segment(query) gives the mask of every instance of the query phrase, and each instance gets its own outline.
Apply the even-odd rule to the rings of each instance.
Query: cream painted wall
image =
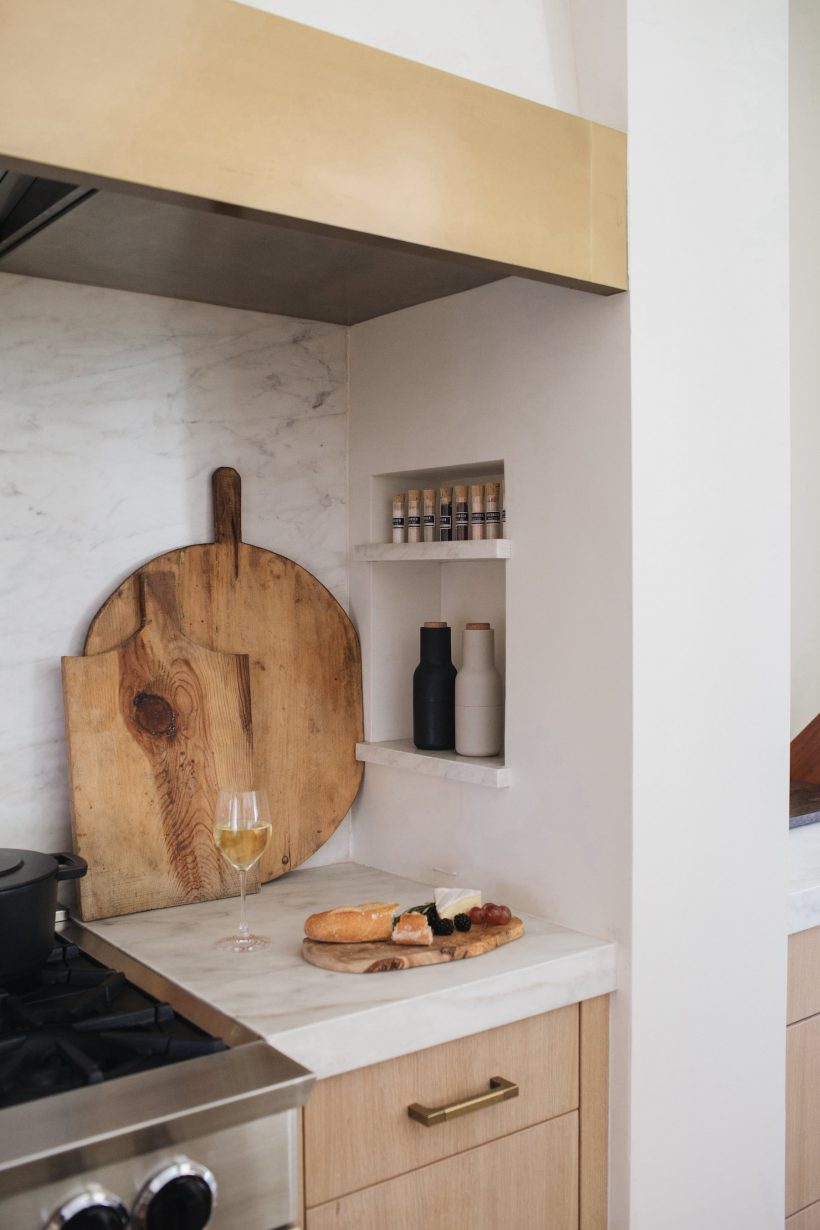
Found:
[[[356,860],[414,876],[428,884],[480,885],[488,898],[509,902],[574,927],[620,940],[623,965],[613,1018],[613,1169],[622,1176],[627,1168],[628,972],[631,863],[631,683],[628,302],[625,296],[603,298],[515,279],[355,326],[350,337],[350,505],[352,542],[387,536],[389,507],[371,504],[371,475],[504,459],[513,554],[506,568],[507,759],[514,781],[508,790],[459,785],[369,764],[353,817],[353,849]],[[411,732],[410,692],[405,682],[403,730],[390,729],[397,718],[384,691],[383,677],[403,670],[406,681],[418,656],[418,626],[426,618],[438,618],[439,565],[358,564],[351,569],[351,610],[363,640],[367,737],[384,738]],[[477,619],[484,619],[489,597],[483,584],[477,591],[469,567],[449,564],[446,586],[460,586]]]
[[[139,563],[162,551],[211,538],[210,473],[220,464],[236,465],[243,478],[243,527],[246,540],[284,553],[310,569],[346,604],[348,591],[346,489],[347,477],[346,332],[340,327],[149,296],[0,274],[2,377],[0,384],[0,641],[2,645],[0,735],[0,844],[45,850],[70,848],[60,655],[81,652],[87,622],[108,593]],[[348,856],[348,821],[317,857],[328,862]]]
[[[514,279],[355,326],[350,337],[350,509],[352,542],[387,536],[389,505],[371,511],[370,476],[504,458],[514,555],[506,567],[507,758],[515,777],[511,789],[498,791],[423,778],[371,765],[354,815],[355,857],[429,881],[435,866],[457,866],[461,882],[481,883],[488,894],[515,895],[520,905],[571,925],[608,935],[622,934],[629,861],[627,814],[629,783],[629,465],[626,298],[606,299]],[[364,643],[367,737],[388,738],[412,733],[409,687],[402,730],[377,678],[409,637],[409,662],[417,662],[420,614],[438,601],[439,565],[353,564],[351,571],[351,609]],[[448,565],[447,584],[456,587],[458,565]],[[467,565],[462,583],[475,594],[475,581]],[[606,833],[600,833],[602,800],[607,808]],[[407,607],[413,607],[407,625],[399,624]],[[474,601],[485,608],[483,591]]]
[[[237,0],[255,7],[494,87],[616,128],[625,129],[625,0],[479,0],[415,0],[411,3],[355,0]]]
[[[820,712],[820,344],[820,119],[820,4],[815,0],[791,0],[790,95],[791,359],[792,465],[792,703],[791,732],[794,736]]]
[[[632,933],[631,1217],[620,1207],[614,1225],[635,1230],[771,1230],[783,1224],[786,823],[789,680],[789,488],[787,102],[787,0],[630,0],[628,12],[630,281],[634,570],[634,777]]]

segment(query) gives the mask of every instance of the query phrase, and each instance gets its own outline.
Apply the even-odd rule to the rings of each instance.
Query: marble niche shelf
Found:
[[[354,546],[354,561],[361,562],[438,561],[506,559],[511,557],[511,539],[496,539],[492,540],[407,543],[380,543],[362,544]]]
[[[410,738],[370,743],[364,742],[356,744],[356,759],[362,762],[390,767],[445,779],[494,788],[505,788],[511,784],[511,771],[505,764],[503,756],[477,758],[460,756],[453,751],[434,752],[417,750]]]

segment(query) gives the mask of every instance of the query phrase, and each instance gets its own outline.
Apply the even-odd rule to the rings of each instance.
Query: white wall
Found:
[[[163,550],[211,539],[210,474],[220,464],[236,465],[243,479],[244,539],[290,556],[316,574],[344,605],[347,600],[346,436],[347,432],[345,330],[339,327],[167,299],[0,274],[0,525],[0,640],[2,644],[0,734],[0,844],[38,849],[70,848],[60,671],[60,655],[81,652],[87,622],[108,593],[138,564]],[[322,859],[347,856],[347,824],[321,855]]]
[[[367,542],[378,528],[386,538],[389,508],[371,518],[371,475],[504,459],[513,555],[506,567],[506,753],[514,784],[504,790],[462,785],[368,764],[362,794],[354,806],[353,845],[355,859],[437,884],[479,885],[486,896],[619,941],[624,962],[629,951],[631,758],[630,483],[627,297],[604,298],[513,279],[356,326],[350,340],[350,500],[352,541]],[[411,733],[410,686],[404,686],[404,730],[384,729],[395,718],[383,695],[382,674],[402,663],[407,681],[418,654],[418,624],[438,616],[438,565],[353,565],[350,608],[362,634],[368,735],[379,738]],[[626,1097],[629,976],[625,963],[613,1019],[614,1169],[623,1175],[627,1167]],[[447,587],[459,585],[476,618],[485,619],[486,590],[475,593],[469,567],[448,565]]]
[[[602,934],[618,934],[628,896],[629,704],[629,463],[626,299],[597,297],[514,279],[371,321],[350,330],[350,490],[351,539],[371,540],[370,478],[374,475],[504,459],[513,554],[506,567],[507,761],[513,768],[514,786],[502,791],[422,779],[391,769],[368,766],[365,787],[354,813],[354,854],[360,860],[431,881],[434,866],[457,866],[462,883],[474,883],[554,919]],[[405,691],[404,729],[386,728],[396,718],[387,703],[372,705],[382,688],[372,669],[374,650],[384,662],[409,639],[409,662],[418,661],[418,628],[427,602],[439,603],[438,565],[357,565],[351,570],[351,612],[362,635],[369,737],[386,738],[411,734],[410,688]],[[470,567],[449,565],[446,584],[474,588]],[[409,625],[399,622],[406,606],[412,606]],[[389,509],[385,505],[381,537],[386,537]]]
[[[634,755],[631,1142],[631,1219],[621,1206],[615,1224],[637,1230],[770,1230],[783,1224],[786,825],[788,713],[789,461],[788,415],[787,0],[630,0],[628,12],[629,114],[629,190],[634,546]]]
[[[238,0],[253,7],[294,20],[616,128],[625,128],[625,0],[472,0],[390,0],[345,0]]]
[[[791,353],[792,467],[792,732],[794,736],[820,713],[820,344],[820,86],[820,4],[815,0],[791,0],[790,97]]]

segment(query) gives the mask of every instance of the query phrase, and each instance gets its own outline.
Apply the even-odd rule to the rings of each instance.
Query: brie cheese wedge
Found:
[[[464,913],[468,914],[471,909],[482,904],[481,894],[479,890],[459,888],[435,888],[435,905],[439,918],[454,919],[457,914]]]

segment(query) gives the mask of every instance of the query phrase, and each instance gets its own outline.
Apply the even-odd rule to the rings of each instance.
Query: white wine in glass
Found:
[[[269,937],[251,934],[246,919],[246,874],[259,859],[270,841],[272,830],[268,800],[265,792],[261,790],[244,791],[231,788],[221,789],[217,800],[214,830],[215,844],[225,858],[239,873],[241,906],[239,927],[236,934],[219,941],[217,946],[239,952],[247,952],[269,944]]]

